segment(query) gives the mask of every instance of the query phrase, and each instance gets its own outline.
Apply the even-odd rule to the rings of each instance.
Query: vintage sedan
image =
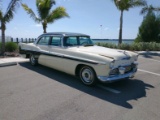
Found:
[[[30,61],[31,65],[35,66],[35,65],[39,64],[50,67],[63,72],[73,75],[78,76],[85,85],[94,85],[98,80],[106,83],[124,79],[131,78],[133,77],[137,70],[138,62],[137,64],[138,54],[133,52],[115,49],[112,49],[98,46],[93,44],[92,40],[91,40],[89,35],[81,34],[77,33],[55,32],[51,33],[46,33],[39,36],[37,40],[33,43],[25,44],[27,43],[19,43],[19,47],[20,53],[23,57],[30,58]]]

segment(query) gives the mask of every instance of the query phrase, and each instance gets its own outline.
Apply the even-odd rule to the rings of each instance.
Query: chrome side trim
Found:
[[[112,57],[100,54],[98,55],[109,58],[114,60],[114,58]]]
[[[84,62],[97,65],[106,65],[106,63],[105,62],[101,62],[88,59],[77,57],[72,56],[63,54],[61,54],[53,52],[38,51],[34,51],[25,49],[21,49],[21,53],[23,51],[25,53],[33,53],[39,55],[43,55],[55,57],[59,57],[64,59],[68,59],[81,62]]]

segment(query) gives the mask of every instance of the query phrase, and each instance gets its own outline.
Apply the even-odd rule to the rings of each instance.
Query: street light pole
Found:
[[[100,37],[102,40],[102,25],[100,25]]]

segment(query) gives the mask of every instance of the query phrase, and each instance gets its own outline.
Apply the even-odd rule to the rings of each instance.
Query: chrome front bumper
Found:
[[[121,74],[113,76],[97,76],[98,79],[102,82],[112,82],[116,81],[127,78],[131,78],[134,77],[135,73],[137,72],[137,68],[135,68],[130,72],[125,74]]]

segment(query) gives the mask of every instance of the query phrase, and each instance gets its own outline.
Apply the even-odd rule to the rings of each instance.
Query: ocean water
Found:
[[[118,45],[118,39],[92,39],[94,43],[110,43]],[[134,39],[124,39],[123,38],[122,43],[128,44],[132,44],[134,41]]]

